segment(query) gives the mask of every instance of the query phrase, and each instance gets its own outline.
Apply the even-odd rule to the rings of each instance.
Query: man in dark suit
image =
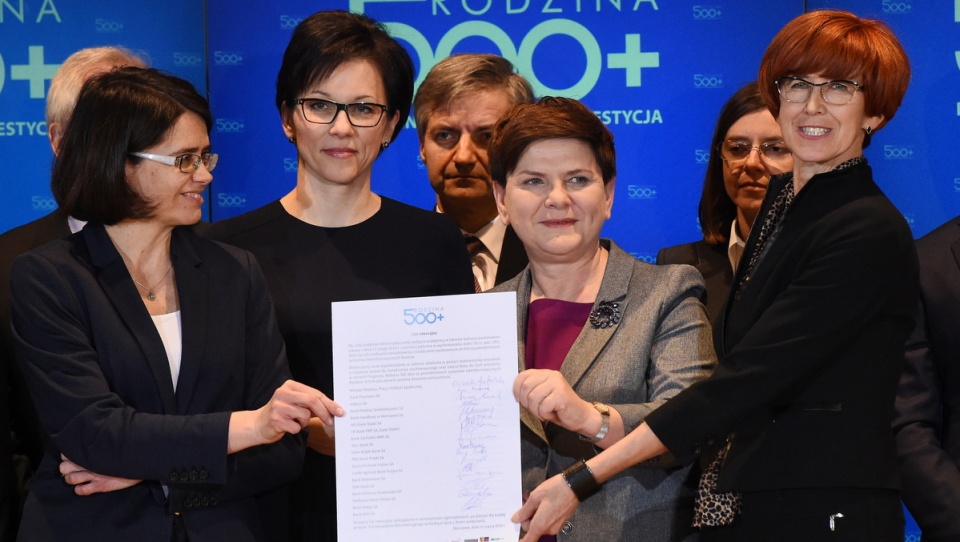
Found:
[[[917,241],[920,270],[921,299],[916,329],[906,344],[906,361],[897,396],[894,422],[902,480],[902,499],[922,530],[922,541],[927,542],[960,541],[960,332],[960,217],[956,217]]]
[[[80,230],[84,224],[56,210],[50,214],[0,235],[0,393],[0,466],[0,542],[13,541],[19,523],[20,509],[34,471],[39,463],[44,443],[38,420],[18,367],[14,360],[10,324],[10,273],[13,260],[19,255],[32,249]],[[144,62],[132,52],[114,47],[95,47],[81,50],[71,55],[61,66],[52,80],[46,100],[46,114],[47,129],[52,150],[56,152],[84,82],[95,74],[123,65],[145,66]]]
[[[500,56],[483,54],[459,54],[446,58],[433,67],[420,86],[414,100],[414,112],[421,148],[421,156],[428,173],[429,180],[437,195],[437,211],[448,215],[456,222],[465,236],[471,255],[477,291],[486,290],[515,276],[527,266],[527,257],[521,242],[512,229],[499,220],[488,169],[487,144],[496,122],[511,105],[534,101],[534,95],[530,84],[516,72],[512,64]]]

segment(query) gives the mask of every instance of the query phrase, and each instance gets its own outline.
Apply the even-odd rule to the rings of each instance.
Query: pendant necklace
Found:
[[[171,264],[167,272],[163,276],[153,287],[149,287],[141,283],[131,276],[136,285],[148,291],[146,297],[149,301],[156,301],[156,295],[154,291],[166,278],[170,273],[172,269],[173,265]]]

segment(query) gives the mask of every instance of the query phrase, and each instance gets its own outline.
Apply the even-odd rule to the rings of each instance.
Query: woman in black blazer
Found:
[[[209,131],[212,123],[207,103],[188,82],[153,70],[123,68],[95,77],[84,86],[54,166],[52,188],[61,210],[89,223],[82,231],[19,257],[12,271],[12,323],[17,353],[49,442],[26,503],[18,539],[26,541],[125,540],[255,541],[265,539],[255,497],[297,476],[305,444],[297,434],[313,415],[328,423],[341,409],[316,390],[289,380],[284,349],[260,271],[250,253],[196,237],[188,226],[200,220],[203,195],[218,157],[210,152]]]
[[[783,141],[779,126],[763,101],[757,81],[753,81],[739,89],[725,104],[719,113],[711,144],[699,207],[699,221],[703,236],[703,240],[660,249],[656,264],[686,264],[695,266],[704,278],[706,289],[701,297],[713,327],[717,326],[748,236],[766,192],[771,176],[790,171],[793,164],[792,155]]]
[[[716,334],[720,362],[712,377],[694,384],[648,416],[639,428],[587,463],[593,475],[578,478],[580,486],[603,481],[628,466],[668,451],[681,461],[709,452],[710,466],[701,477],[699,522],[703,540],[778,541],[860,540],[874,542],[902,542],[903,522],[894,440],[890,425],[905,340],[912,329],[918,298],[918,269],[911,233],[902,216],[878,188],[862,154],[872,134],[894,116],[909,82],[909,63],[901,45],[886,24],[838,11],[815,11],[796,18],[777,34],[763,57],[758,78],[764,98],[776,118],[794,158],[793,173],[773,178],[733,283],[734,290]],[[527,542],[545,531],[554,532],[576,505],[576,496],[557,476],[540,486],[514,518],[528,528]]]

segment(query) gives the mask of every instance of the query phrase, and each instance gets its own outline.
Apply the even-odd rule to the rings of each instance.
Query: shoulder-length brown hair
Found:
[[[77,104],[63,138],[52,170],[51,189],[57,203],[63,211],[77,219],[111,225],[128,218],[149,218],[154,208],[129,185],[126,174],[126,165],[140,163],[142,159],[130,155],[159,144],[183,114],[194,113],[204,121],[208,134],[212,125],[212,119],[207,102],[188,81],[153,69],[122,67],[91,78],[82,87]]]

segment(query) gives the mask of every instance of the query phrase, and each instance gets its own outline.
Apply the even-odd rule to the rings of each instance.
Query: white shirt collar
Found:
[[[733,219],[728,244],[728,257],[734,273],[736,273],[738,266],[738,264],[743,254],[745,247],[745,241],[739,235],[736,218]]]

